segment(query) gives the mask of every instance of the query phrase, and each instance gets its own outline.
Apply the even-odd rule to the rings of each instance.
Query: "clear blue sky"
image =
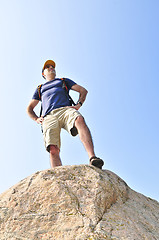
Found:
[[[159,201],[159,110],[159,27],[158,0],[83,0],[79,1],[69,0],[29,0],[25,1],[17,0],[12,1],[6,0],[1,3],[0,12],[0,50],[1,86],[0,100],[1,104],[0,165],[0,193],[6,190],[21,180],[37,171],[50,168],[49,156],[44,147],[40,127],[27,116],[26,108],[37,86],[45,81],[41,76],[41,68],[46,59],[53,59],[57,65],[57,77],[68,77],[86,88],[89,92],[86,101],[82,107],[81,112],[85,118],[93,136],[96,154],[105,160],[104,168],[114,172],[126,181],[128,185],[136,191]],[[88,164],[88,157],[78,137],[74,138],[62,131],[62,141],[61,156],[63,165]],[[72,94],[74,98],[78,98],[77,94]]]

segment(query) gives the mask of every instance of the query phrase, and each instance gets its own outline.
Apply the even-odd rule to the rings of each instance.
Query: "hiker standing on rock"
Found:
[[[83,104],[86,98],[87,90],[83,87],[77,84],[73,81],[67,78],[62,79],[56,78],[55,63],[53,60],[47,60],[44,64],[42,71],[42,76],[45,78],[46,82],[38,87],[35,91],[31,100],[27,108],[27,113],[33,120],[42,125],[44,141],[46,149],[50,154],[50,162],[52,168],[63,165],[60,158],[60,136],[61,128],[63,128],[69,132],[72,136],[79,134],[80,139],[84,146],[88,154],[90,160],[90,165],[93,165],[101,169],[104,163],[102,159],[96,157],[95,155],[93,143],[90,131],[86,124],[84,119],[82,115],[78,111]],[[75,91],[79,93],[79,99],[76,105],[72,107],[72,100],[69,95],[69,90]],[[42,103],[42,114],[39,118],[34,111],[34,109],[40,100]]]

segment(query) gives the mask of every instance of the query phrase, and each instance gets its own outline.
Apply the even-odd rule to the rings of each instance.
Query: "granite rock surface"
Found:
[[[159,240],[159,204],[158,202],[132,190],[128,186],[119,176],[107,170],[101,170],[92,166],[84,165],[77,166],[66,166],[58,167],[52,170],[46,170],[38,172],[24,179],[0,195],[0,240],[32,240],[36,239],[49,240],[102,240],[106,239],[121,240]]]

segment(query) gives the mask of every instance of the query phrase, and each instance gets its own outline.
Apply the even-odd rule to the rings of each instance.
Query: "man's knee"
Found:
[[[75,121],[75,126],[78,128],[79,125],[84,125],[82,126],[86,125],[85,121],[83,117],[84,116],[78,116],[76,120]]]
[[[55,155],[59,155],[60,150],[59,149],[57,145],[49,145],[49,148],[48,146],[50,154]]]

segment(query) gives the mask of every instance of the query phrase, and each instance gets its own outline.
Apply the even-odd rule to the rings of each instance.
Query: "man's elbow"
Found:
[[[88,93],[87,89],[83,88],[83,92],[86,96]]]
[[[27,114],[29,115],[33,110],[31,106],[29,104],[26,109]]]
[[[26,111],[27,114],[29,114],[29,106],[27,106]]]
[[[87,96],[88,92],[85,88],[85,98]]]

